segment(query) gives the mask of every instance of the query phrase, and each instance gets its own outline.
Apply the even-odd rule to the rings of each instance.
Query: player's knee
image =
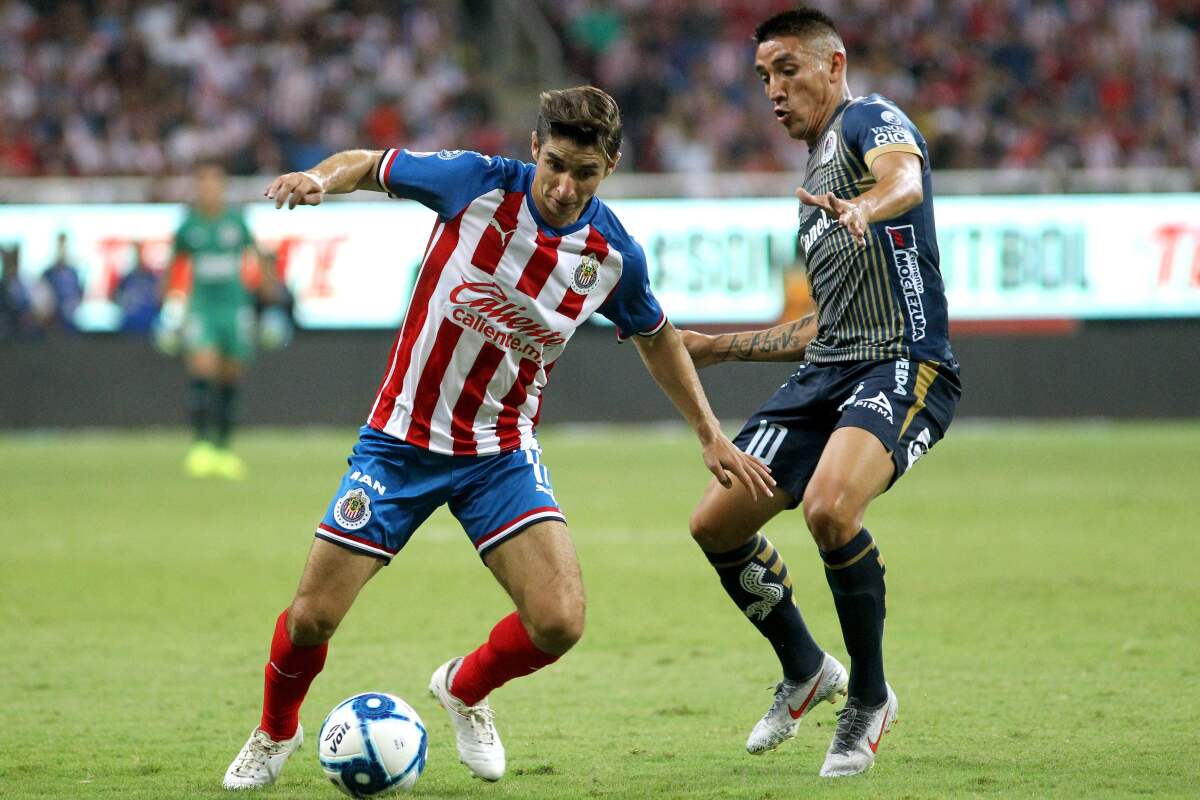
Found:
[[[693,512],[689,521],[689,527],[692,538],[704,552],[719,553],[737,548],[755,533],[746,534],[722,519],[702,504]]]
[[[805,493],[803,501],[803,510],[807,526],[816,544],[823,550],[832,550],[843,545],[853,537],[861,527],[862,510],[843,493],[835,490],[811,490]]]
[[[694,510],[689,520],[689,527],[692,538],[700,548],[707,551],[713,550],[720,537],[720,527],[707,508],[701,506]]]
[[[340,619],[326,610],[321,608],[319,604],[310,603],[297,599],[289,609],[287,623],[289,637],[295,645],[308,646],[321,644],[329,640],[337,629]]]
[[[565,653],[582,638],[585,624],[585,603],[581,597],[563,598],[558,602],[545,605],[529,615],[530,636],[536,646],[545,652],[557,655]]]

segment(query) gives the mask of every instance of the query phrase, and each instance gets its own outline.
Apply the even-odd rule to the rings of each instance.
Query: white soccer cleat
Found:
[[[474,706],[467,706],[450,692],[448,688],[462,660],[455,657],[441,666],[432,674],[429,689],[431,694],[447,712],[456,734],[456,742],[461,762],[467,766],[475,776],[487,781],[497,781],[504,775],[506,768],[505,751],[494,723],[494,714],[484,699]]]
[[[256,728],[228,769],[223,779],[223,788],[230,790],[254,789],[273,784],[278,778],[287,760],[303,744],[303,728],[298,726],[295,735],[289,739],[278,742],[274,741],[261,728]]]
[[[873,708],[864,707],[852,697],[838,716],[837,727],[820,774],[824,777],[837,777],[853,775],[867,771],[873,765],[880,740],[896,720],[898,713],[898,700],[891,687],[887,684],[887,699],[884,704]]]
[[[807,681],[799,682],[785,679],[776,686],[774,703],[752,730],[746,744],[747,751],[752,754],[759,754],[775,749],[783,742],[795,736],[800,720],[821,702],[836,703],[839,696],[846,696],[849,675],[843,665],[829,654],[825,654],[819,671]]]

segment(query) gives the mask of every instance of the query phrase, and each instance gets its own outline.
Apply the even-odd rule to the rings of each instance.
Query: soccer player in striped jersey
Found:
[[[542,394],[550,373],[575,329],[595,312],[616,323],[618,338],[633,340],[647,368],[698,434],[705,464],[723,486],[739,480],[751,497],[771,493],[770,469],[738,450],[721,432],[701,389],[692,361],[650,290],[643,251],[594,192],[618,164],[621,135],[619,112],[613,98],[591,86],[543,93],[531,146],[534,165],[470,152],[348,151],[333,156],[311,170],[277,177],[266,193],[278,206],[318,205],[325,195],[369,189],[419,201],[437,213],[415,287],[349,468],[318,529],[296,596],[277,621],[266,672],[262,720],[225,775],[224,786],[233,789],[271,784],[302,737],[297,712],[311,682],[324,664],[328,641],[364,584],[399,552],[419,525],[438,507],[447,503],[485,563],[512,598],[517,610],[499,621],[477,650],[437,667],[429,689],[449,714],[461,759],[478,778],[495,781],[505,773],[505,754],[486,698],[494,688],[553,663],[579,640],[584,626],[584,593],[576,555],[535,436]]]
[[[747,423],[734,442],[772,468],[779,485],[772,497],[757,497],[736,487],[709,486],[693,515],[690,529],[731,597],[773,646],[784,670],[772,705],[748,737],[750,753],[770,751],[795,734],[798,721],[816,705],[849,693],[820,774],[831,777],[860,773],[872,766],[879,741],[896,717],[898,703],[883,671],[884,565],[877,546],[862,523],[869,502],[887,489],[946,433],[961,393],[958,365],[949,345],[946,304],[938,263],[928,152],[921,134],[903,112],[882,96],[851,97],[846,78],[846,52],[832,20],[819,11],[804,9],[778,14],[758,25],[755,67],[777,118],[791,137],[808,143],[809,157],[800,199],[799,241],[818,308],[817,316],[764,331],[712,337],[685,331],[685,341],[698,367],[726,360],[805,361]],[[805,521],[823,560],[850,661],[850,672],[812,640],[792,596],[791,582],[781,554],[758,531],[777,514],[802,503]]]

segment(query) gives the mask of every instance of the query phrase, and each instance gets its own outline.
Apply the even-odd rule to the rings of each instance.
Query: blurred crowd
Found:
[[[937,168],[1178,166],[1200,171],[1200,3],[1195,0],[808,0],[835,19],[848,49],[850,87],[854,95],[879,92],[902,106],[924,132]],[[755,170],[797,166],[798,151],[781,135],[749,67],[753,45],[747,41],[756,23],[771,13],[796,5],[772,0],[557,0],[544,3],[568,42],[573,71],[593,77],[616,96],[627,121],[639,169],[673,171]]]
[[[136,175],[186,171],[199,160],[220,160],[233,174],[268,173],[307,166],[329,152],[350,147],[382,147],[405,143],[419,149],[439,148],[452,141],[463,147],[495,151],[507,145],[493,127],[494,116],[479,73],[477,51],[461,42],[462,8],[456,3],[289,0],[273,3],[233,0],[163,2],[127,0],[46,3],[0,0],[0,175]]]
[[[510,24],[519,4],[495,0],[285,0],[273,3],[231,0],[104,0],[54,3],[0,0],[0,175],[117,175],[181,173],[200,160],[219,159],[235,174],[270,173],[308,166],[330,151],[357,146],[459,147],[526,156],[528,121],[497,108],[500,78],[490,66],[489,29]],[[923,130],[937,168],[1175,166],[1200,170],[1200,7],[1196,0],[813,0],[835,18],[849,49],[851,91],[883,93],[905,108]],[[751,69],[753,24],[789,4],[778,0],[538,0],[537,5],[560,41],[568,70],[614,93],[627,122],[626,166],[647,172],[795,169],[805,154],[778,129]]]
[[[79,331],[78,313],[86,295],[80,265],[73,259],[67,234],[61,233],[56,238],[55,255],[34,280],[21,270],[21,252],[18,246],[0,245],[0,340],[33,338],[49,333]],[[107,299],[113,304],[119,330],[124,333],[147,335],[153,331],[161,304],[162,271],[151,268],[144,257],[141,243],[133,242],[129,269],[106,288]]]

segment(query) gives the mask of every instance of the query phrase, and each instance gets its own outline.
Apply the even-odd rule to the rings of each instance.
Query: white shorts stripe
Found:
[[[507,538],[517,531],[537,522],[554,519],[566,523],[565,518],[561,512],[556,510],[547,510],[519,518],[507,526],[476,545],[477,551],[481,554]]]
[[[353,539],[340,535],[336,531],[323,527],[318,527],[315,532],[316,537],[337,541],[341,545],[389,560],[393,558],[395,554],[366,543],[358,539]]]

